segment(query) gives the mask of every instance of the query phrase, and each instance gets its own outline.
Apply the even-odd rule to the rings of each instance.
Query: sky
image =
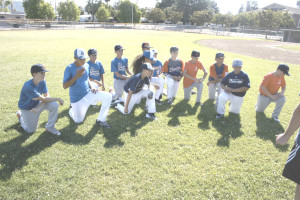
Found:
[[[222,14],[226,14],[229,12],[233,14],[237,14],[239,9],[243,3],[244,7],[246,4],[247,0],[214,0],[217,4]],[[269,5],[273,3],[276,3],[292,7],[296,7],[297,0],[256,0],[258,4],[258,7],[261,8]],[[158,1],[156,0],[129,0],[133,3],[137,3],[139,7],[146,8],[146,7],[151,8],[155,7],[155,6]],[[84,7],[87,1],[88,0],[74,0],[76,4]],[[110,0],[109,5],[113,5],[120,0]],[[47,0],[45,1],[50,1],[54,4],[51,5],[54,5],[55,0]],[[56,2],[62,1],[60,0],[56,0]]]

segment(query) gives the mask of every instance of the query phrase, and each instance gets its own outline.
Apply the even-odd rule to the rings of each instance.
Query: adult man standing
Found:
[[[264,112],[265,110],[271,102],[275,102],[276,104],[275,108],[272,114],[272,118],[277,122],[281,122],[278,118],[279,115],[285,103],[285,98],[284,94],[286,89],[286,83],[284,78],[284,74],[290,76],[289,72],[289,68],[288,66],[284,64],[280,64],[275,72],[270,73],[264,76],[264,78],[261,84],[259,89],[260,93],[258,96],[258,98],[256,106],[256,111],[259,112]],[[281,87],[281,92],[278,92],[280,87]]]
[[[89,81],[89,65],[85,63],[87,56],[84,50],[80,48],[74,50],[74,56],[75,62],[67,66],[64,73],[63,84],[63,88],[65,89],[69,88],[69,92],[71,105],[69,112],[70,117],[74,120],[75,123],[79,123],[83,122],[85,116],[88,109],[90,105],[96,101],[102,101],[102,103],[99,115],[96,121],[97,124],[105,128],[110,128],[109,124],[105,121],[108,114],[109,108],[112,100],[112,96],[108,92],[100,91],[92,87]]]
[[[61,135],[61,133],[55,128],[55,124],[57,120],[58,112],[58,103],[63,106],[64,102],[61,98],[51,98],[49,95],[48,90],[45,79],[45,72],[48,72],[42,64],[36,64],[31,67],[31,73],[33,78],[26,82],[25,82],[23,87],[21,91],[20,98],[18,103],[18,107],[22,110],[16,112],[22,127],[27,133],[34,133],[37,128],[39,117],[42,111],[47,110],[49,111],[48,121],[45,127],[47,132],[56,135]]]
[[[235,61],[234,59],[232,66],[234,70],[234,71],[226,75],[221,82],[221,86],[223,90],[219,97],[219,99],[217,109],[217,113],[216,118],[218,119],[224,116],[225,112],[225,105],[227,101],[231,101],[230,110],[230,112],[237,114],[239,114],[243,101],[243,97],[245,96],[246,92],[250,87],[250,83],[249,78],[247,74],[241,70],[242,66],[243,65],[242,60],[236,59]]]

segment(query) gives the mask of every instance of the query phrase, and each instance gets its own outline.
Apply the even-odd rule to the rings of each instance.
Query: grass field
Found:
[[[224,199],[293,199],[295,184],[283,178],[281,174],[288,155],[293,143],[292,138],[287,146],[279,147],[274,144],[275,135],[281,133],[287,125],[293,110],[298,102],[300,65],[291,65],[290,73],[293,75],[287,78],[286,104],[280,116],[281,124],[276,123],[270,118],[274,105],[269,106],[264,114],[256,114],[254,108],[257,98],[258,88],[264,75],[276,69],[278,62],[266,60],[225,52],[225,62],[230,66],[234,58],[241,58],[244,62],[243,70],[250,76],[251,87],[244,99],[241,115],[226,114],[222,120],[215,120],[215,114],[212,102],[208,100],[208,87],[204,87],[202,98],[203,107],[195,107],[195,94],[189,102],[183,101],[183,90],[181,85],[176,99],[171,109],[166,103],[157,107],[159,120],[151,121],[145,118],[144,101],[132,114],[123,116],[116,109],[111,109],[107,120],[113,129],[103,130],[95,125],[98,109],[90,108],[83,124],[77,125],[68,117],[69,100],[68,91],[62,88],[62,80],[65,67],[73,61],[73,52],[75,48],[97,48],[106,72],[105,77],[106,87],[114,85],[110,69],[110,62],[114,57],[113,45],[120,43],[126,48],[124,54],[131,62],[135,56],[141,53],[141,43],[147,41],[159,51],[158,57],[162,62],[168,59],[170,46],[175,45],[179,47],[179,57],[185,61],[189,61],[191,51],[196,49],[201,51],[200,59],[207,70],[214,61],[215,54],[218,50],[199,46],[197,41],[204,39],[227,39],[223,37],[174,32],[127,30],[65,30],[53,31],[30,31],[0,32],[1,73],[0,78],[0,110],[0,199]],[[41,114],[38,132],[31,135],[22,132],[15,114],[20,91],[25,81],[31,78],[30,68],[33,63],[43,63],[50,72],[45,76],[51,96],[64,98],[66,104],[60,108],[57,127],[63,133],[59,138],[43,132],[47,119],[47,112]]]
[[[280,46],[280,48],[282,48],[292,50],[300,51],[300,45],[289,45],[287,46]]]

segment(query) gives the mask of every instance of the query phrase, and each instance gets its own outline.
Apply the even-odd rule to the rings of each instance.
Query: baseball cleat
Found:
[[[105,121],[100,121],[96,120],[96,124],[104,128],[111,128],[111,126]]]
[[[204,105],[200,102],[196,102],[196,104],[194,105],[198,106],[202,106]]]
[[[47,127],[46,132],[50,133],[54,135],[60,136],[62,134],[54,127],[52,128],[48,128]]]
[[[280,120],[277,118],[279,117],[272,117],[274,121],[278,122],[279,124]]]
[[[159,99],[155,99],[155,103],[158,105],[161,105],[162,104]]]
[[[220,118],[224,117],[224,114],[217,114],[216,117],[216,119],[220,119]]]
[[[156,118],[154,113],[147,113],[146,115],[146,119],[147,118],[155,120],[158,119],[157,116]]]
[[[168,104],[172,105],[173,101],[172,98],[169,98],[168,100]]]

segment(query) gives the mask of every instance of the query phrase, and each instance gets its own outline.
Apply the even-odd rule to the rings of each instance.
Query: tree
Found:
[[[159,4],[159,1],[156,5],[156,8],[159,8],[163,10],[167,8],[171,7],[175,4],[175,0],[162,0]]]
[[[155,8],[146,13],[146,18],[149,20],[154,22],[155,23],[161,22],[165,21],[166,17],[166,16],[162,9],[159,8]]]
[[[276,12],[269,9],[267,10],[263,10],[259,12],[258,11],[258,16],[259,24],[260,28],[265,29],[267,29],[271,31],[274,27],[279,27],[281,21]]]
[[[171,22],[172,24],[176,24],[180,21],[181,21],[183,17],[183,13],[175,10],[175,7],[169,7],[171,8],[166,8],[165,11],[167,18],[167,20]]]
[[[78,7],[74,2],[74,1],[67,0],[66,2],[60,2],[57,9],[58,13],[58,14],[63,20],[70,21],[75,21],[79,19],[80,11]]]
[[[133,22],[135,23],[139,23],[142,13],[138,8],[136,4],[131,3],[129,0],[124,0],[126,1],[122,1],[118,4],[117,9],[118,10],[117,13],[116,17],[119,22],[128,23],[130,23],[132,20],[132,8],[133,10]]]
[[[255,28],[253,27],[258,24],[258,14],[256,12],[250,11],[252,12],[247,12],[246,14],[247,24],[251,29]]]
[[[195,11],[191,17],[190,21],[194,24],[198,25],[196,26],[201,26],[205,24],[206,23],[211,21],[213,17],[213,11],[211,10],[205,10],[201,11]]]
[[[281,19],[280,27],[285,28],[294,28],[295,26],[295,22],[292,17],[287,11],[285,12],[278,11],[278,14]]]
[[[248,0],[246,6],[246,11],[248,12],[253,10],[257,10],[258,9],[258,5],[257,1],[254,1]]]
[[[80,15],[84,15],[84,8],[82,6],[78,6],[78,7],[80,11]]]
[[[50,20],[54,18],[55,16],[53,7],[49,3],[45,3],[44,0],[25,0],[23,1],[23,5],[26,15],[26,17],[30,19],[46,19]]]
[[[105,1],[107,4],[107,6],[110,0],[105,0]]]
[[[234,23],[234,18],[232,14],[225,14],[224,16],[225,18],[224,23],[226,27],[231,27]]]
[[[225,22],[225,15],[218,13],[219,14],[215,14],[213,17],[212,22],[216,24],[220,24],[220,25],[224,26]]]
[[[244,5],[242,4],[238,12],[239,14],[244,12]]]
[[[107,22],[109,20],[110,12],[103,4],[101,7],[100,6],[97,12],[96,11],[96,16],[99,22]]]
[[[101,5],[101,0],[88,0],[88,2],[86,6],[85,7],[85,11],[90,14],[92,15],[92,21],[94,21],[94,18],[95,14]]]

